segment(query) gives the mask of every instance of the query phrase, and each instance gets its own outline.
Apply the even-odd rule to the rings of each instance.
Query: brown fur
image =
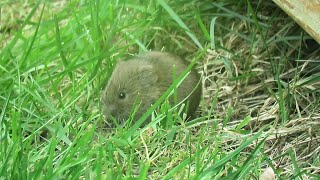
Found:
[[[183,60],[179,57],[169,53],[152,51],[122,62],[119,62],[116,66],[105,89],[104,90],[102,95],[103,113],[107,118],[113,117],[121,123],[129,118],[131,111],[135,104],[141,104],[135,115],[135,120],[139,119],[153,103],[157,101],[173,82],[173,76],[174,68],[177,74],[176,78],[188,67],[187,62]],[[193,69],[190,73],[178,87],[177,98],[179,102],[188,96],[187,102],[189,102],[188,116],[192,116],[199,105],[201,94],[201,85],[196,86],[200,79],[199,75]],[[119,98],[119,93],[125,93],[125,97],[123,99]],[[190,92],[196,87],[195,91],[190,96]],[[173,98],[170,98],[170,102],[173,103]]]

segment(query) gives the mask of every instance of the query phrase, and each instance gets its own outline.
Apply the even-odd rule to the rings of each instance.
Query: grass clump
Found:
[[[147,2],[113,1],[33,1],[5,1],[0,4],[1,11],[0,36],[1,45],[0,64],[1,81],[0,98],[0,177],[9,179],[26,178],[79,178],[120,179],[124,178],[151,179],[210,179],[215,178],[246,179],[259,178],[268,167],[272,168],[274,175],[278,178],[319,178],[319,120],[320,116],[319,105],[320,94],[319,45],[292,20],[271,2],[240,1],[236,2],[225,0],[219,2],[203,1],[176,1],[168,2],[160,0]],[[202,75],[203,98],[198,118],[162,127],[155,123],[166,117],[161,112],[153,115],[155,121],[146,127],[138,128],[143,119],[135,124],[116,128],[111,131],[104,131],[99,128],[105,123],[101,112],[100,93],[111,74],[116,61],[149,49],[169,51],[181,56],[190,61]],[[168,116],[167,121],[179,121],[173,116]],[[154,109],[165,99],[165,94]]]

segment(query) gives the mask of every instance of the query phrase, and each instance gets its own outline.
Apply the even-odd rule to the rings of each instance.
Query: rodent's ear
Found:
[[[139,67],[139,69],[138,76],[139,80],[143,86],[149,86],[156,83],[158,78],[158,77],[155,71],[154,70],[152,65],[143,65]]]

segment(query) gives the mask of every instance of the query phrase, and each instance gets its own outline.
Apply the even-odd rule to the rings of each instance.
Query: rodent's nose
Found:
[[[115,115],[116,107],[111,105],[110,104],[107,108],[109,111],[110,115],[114,115],[113,116]]]

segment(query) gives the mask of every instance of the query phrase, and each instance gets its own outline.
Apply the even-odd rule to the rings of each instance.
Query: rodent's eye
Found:
[[[123,92],[120,92],[118,95],[119,99],[124,99],[126,96],[127,95]]]

